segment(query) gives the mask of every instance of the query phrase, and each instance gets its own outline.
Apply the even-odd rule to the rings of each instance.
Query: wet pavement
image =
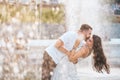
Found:
[[[111,68],[111,73],[110,74],[102,73],[98,73],[89,68],[79,68],[78,73],[79,79],[82,80],[120,80],[120,75],[119,77],[120,73],[120,68]]]

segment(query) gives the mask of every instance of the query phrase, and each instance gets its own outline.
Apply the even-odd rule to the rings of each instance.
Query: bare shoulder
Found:
[[[92,51],[91,48],[90,48],[86,45],[84,45],[83,48],[84,48],[84,52],[83,56],[84,58],[89,56],[90,55]]]
[[[84,45],[85,46],[82,46],[80,50],[77,51],[77,54],[80,54],[82,58],[84,58],[88,56],[89,54],[89,48],[88,47]]]

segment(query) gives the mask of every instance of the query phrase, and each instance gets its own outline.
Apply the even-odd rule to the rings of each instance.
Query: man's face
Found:
[[[85,35],[86,39],[89,39],[91,37],[92,31],[90,28],[89,30],[87,30],[85,31]]]
[[[93,46],[93,37],[90,37],[90,38],[86,40],[86,44],[90,46]]]

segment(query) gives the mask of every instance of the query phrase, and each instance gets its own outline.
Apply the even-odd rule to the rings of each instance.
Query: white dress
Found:
[[[69,60],[67,56],[64,56],[61,60],[57,65],[55,69],[54,70],[51,80],[80,80],[78,76],[77,75],[77,71],[76,64],[74,64],[71,62]],[[81,48],[83,44],[86,44],[83,42],[79,45],[78,49],[80,49]],[[80,57],[78,61],[81,61],[83,59],[81,58]]]
[[[80,80],[78,76],[77,75],[77,69],[76,71],[77,67],[76,69],[76,64],[73,64],[73,63],[69,61],[67,56],[66,56],[59,62],[61,63],[57,64],[56,69],[55,67],[53,75],[51,79],[52,80]]]

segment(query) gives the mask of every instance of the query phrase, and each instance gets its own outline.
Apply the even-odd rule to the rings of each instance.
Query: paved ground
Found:
[[[80,80],[120,80],[120,75],[119,77],[120,73],[120,68],[111,68],[111,73],[109,74],[104,73],[102,74],[103,73],[98,73],[94,71],[90,68],[79,68],[78,73],[79,78],[80,76]]]
[[[37,41],[32,41],[27,45],[31,47],[29,49],[28,51],[18,51],[14,53],[18,53],[27,54],[29,53],[29,55],[27,55],[27,56],[29,63],[28,62],[29,66],[27,64],[26,67],[27,69],[25,69],[24,68],[23,66],[22,69],[23,67],[23,71],[24,73],[28,68],[29,70],[30,68],[30,73],[33,70],[33,73],[32,73],[34,77],[34,75],[37,76],[36,79],[34,78],[33,80],[40,80],[41,78],[41,68],[39,68],[41,65],[43,54],[45,46],[48,46],[54,42],[56,40],[40,40],[42,41],[36,40]],[[119,68],[111,68],[111,74],[109,74],[109,75],[105,73],[103,75],[102,73],[100,74],[94,71],[93,70],[91,67],[92,66],[90,62],[91,60],[92,59],[88,57],[89,60],[86,59],[85,61],[83,60],[82,60],[83,62],[80,61],[80,63],[77,67],[78,72],[78,76],[80,80],[120,80],[120,75],[119,77],[120,71],[120,67],[117,66]],[[120,52],[119,50],[120,46],[119,44],[116,48],[113,44],[113,47],[115,47],[115,49],[109,51],[112,52],[108,54],[116,54],[117,56],[119,56],[119,54],[118,52]],[[117,59],[116,56],[112,56],[116,58],[115,59],[115,61],[111,63],[114,63],[116,65],[116,64],[120,64],[119,61],[119,57]],[[5,79],[8,80],[25,80],[23,79],[11,79],[11,76],[8,76],[9,79]],[[20,57],[21,60],[20,61],[26,62],[23,60],[27,60],[25,59],[22,60]],[[21,67],[22,66],[22,63],[19,62],[16,63],[20,63]],[[114,58],[110,58],[110,60],[113,59],[114,59]],[[115,53],[118,53],[118,55],[117,54]],[[4,79],[0,79],[1,80],[2,80]],[[36,68],[34,69],[32,68]]]

